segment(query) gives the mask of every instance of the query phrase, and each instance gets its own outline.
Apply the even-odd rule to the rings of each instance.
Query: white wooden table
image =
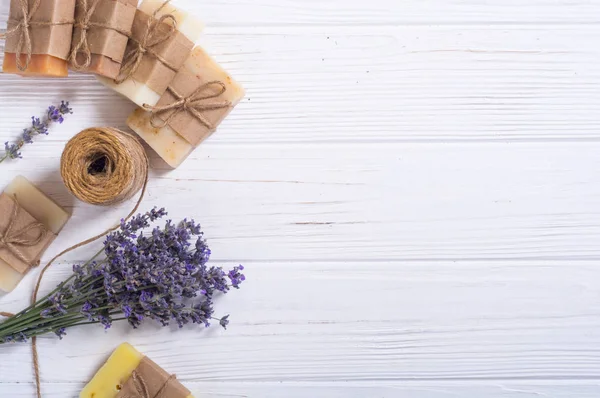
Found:
[[[44,397],[74,397],[117,344],[127,340],[178,376],[199,397],[306,398],[449,398],[599,397],[600,386],[600,0],[182,0],[178,3],[198,13],[208,24],[202,43],[247,88],[248,96],[214,136],[179,169],[170,172],[156,156],[145,207],[166,206],[174,219],[193,216],[202,223],[214,253],[214,264],[246,264],[248,280],[244,288],[217,302],[217,311],[232,314],[230,330],[163,329],[150,325],[134,332],[124,325],[106,332],[94,326],[71,331],[62,342],[53,337],[40,339],[40,350]],[[84,127],[103,125],[122,127],[133,106],[83,74],[65,80],[23,79],[3,74],[0,78],[0,142],[15,139],[31,117],[61,98],[70,100],[75,112],[63,125],[24,150],[24,160],[0,165],[0,187],[23,173],[75,215],[47,256],[110,225],[132,206],[131,202],[109,210],[76,202],[63,187],[57,168],[64,143]],[[0,397],[33,397],[29,345],[0,346]],[[96,251],[94,247],[77,251],[55,266],[43,284],[46,291],[69,274],[71,265]],[[0,298],[2,310],[17,310],[27,302],[35,277],[33,272],[13,294]],[[0,0],[0,20],[6,21],[9,0]]]

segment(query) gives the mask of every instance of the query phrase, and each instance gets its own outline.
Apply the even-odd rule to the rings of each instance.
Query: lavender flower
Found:
[[[164,209],[155,209],[147,213],[135,216],[128,222],[122,221],[120,229],[106,236],[103,249],[87,263],[73,266],[73,275],[47,296],[31,307],[0,324],[0,343],[22,341],[41,334],[54,333],[62,339],[69,327],[93,323],[101,324],[108,330],[114,322],[125,320],[135,329],[147,321],[154,321],[163,326],[174,324],[181,328],[192,323],[208,328],[211,320],[216,320],[225,329],[229,324],[229,315],[214,319],[214,300],[218,294],[226,293],[232,288],[239,288],[245,277],[241,272],[244,266],[238,266],[227,272],[220,268],[207,266],[210,253],[199,224],[192,220],[184,220],[176,224],[169,219],[162,227],[154,227],[148,235],[143,233],[155,221],[166,216]]]
[[[68,114],[72,114],[72,110],[69,106],[69,103],[62,101],[60,105],[58,106],[51,105],[48,109],[44,118],[43,119],[32,117],[31,126],[24,130],[19,140],[13,144],[5,143],[5,153],[3,157],[0,157],[0,164],[7,159],[15,159],[22,158],[20,150],[24,145],[33,143],[35,136],[42,135],[48,135],[49,126],[53,123],[57,123],[62,124],[64,120],[64,115]]]

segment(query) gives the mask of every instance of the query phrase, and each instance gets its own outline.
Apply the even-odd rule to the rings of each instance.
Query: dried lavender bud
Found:
[[[199,224],[192,220],[184,220],[176,224],[169,220],[161,227],[156,227],[148,234],[142,233],[155,221],[167,215],[164,209],[155,209],[147,213],[135,216],[128,222],[122,221],[119,230],[107,235],[103,249],[87,263],[73,266],[73,275],[50,294],[16,316],[0,324],[0,343],[18,341],[46,333],[54,333],[62,338],[69,327],[92,323],[102,324],[106,330],[116,321],[126,320],[135,329],[146,321],[154,321],[166,327],[173,323],[181,327],[193,323],[207,328],[212,320],[216,320],[225,329],[229,324],[229,315],[219,318],[214,317],[214,299],[217,294],[226,293],[232,288],[239,288],[245,277],[241,272],[245,268],[240,265],[227,272],[218,267],[207,267],[210,253]]]
[[[15,159],[22,158],[20,151],[24,145],[33,143],[34,137],[38,135],[48,135],[49,131],[48,130],[50,125],[55,122],[62,124],[64,120],[64,115],[68,114],[72,114],[72,110],[69,106],[69,103],[62,101],[58,107],[52,105],[49,107],[43,120],[39,118],[32,117],[31,127],[24,129],[20,139],[14,144],[5,143],[5,153],[3,157],[0,157],[0,164],[7,159]]]

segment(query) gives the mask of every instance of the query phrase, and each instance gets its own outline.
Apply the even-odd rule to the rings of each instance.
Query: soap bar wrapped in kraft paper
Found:
[[[140,353],[130,345],[126,343],[118,347],[81,393],[79,398],[153,398],[157,397],[166,398],[193,398],[190,391],[179,382],[174,375],[168,373],[151,360]]]
[[[56,77],[64,77],[68,75],[68,61],[71,45],[75,7],[75,0],[11,0],[9,16],[7,27],[3,72],[25,75]]]
[[[131,38],[128,42],[122,66],[119,74],[115,80],[97,76],[102,83],[128,98],[140,106],[147,104],[152,105],[156,104],[191,52],[202,30],[202,24],[187,14],[180,11],[167,2],[156,0],[145,0],[136,13],[132,28]]]
[[[0,195],[0,291],[9,292],[13,290],[31,267],[37,265],[44,252],[53,241],[71,216],[23,177],[18,176]]]
[[[184,65],[156,105],[137,109],[127,120],[128,126],[133,130],[155,150],[167,164],[174,168],[178,167],[200,143],[209,137],[245,95],[244,89],[200,47],[196,47]]]
[[[70,65],[71,69],[81,72],[95,73],[113,79],[117,77],[120,70],[137,8],[138,0],[76,0],[75,21],[70,58]]]

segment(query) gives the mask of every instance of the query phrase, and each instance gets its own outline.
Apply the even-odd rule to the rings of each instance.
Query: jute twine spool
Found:
[[[96,127],[84,130],[69,141],[66,146],[61,159],[61,175],[66,186],[74,196],[84,202],[95,205],[109,206],[121,203],[133,197],[144,186],[148,172],[148,160],[143,147],[136,137],[131,134],[112,128],[100,128]]]

